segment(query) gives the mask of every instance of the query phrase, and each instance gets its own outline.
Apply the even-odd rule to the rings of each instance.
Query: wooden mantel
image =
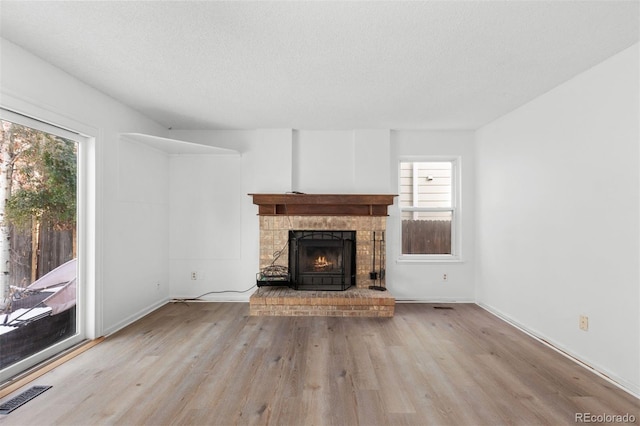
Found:
[[[387,216],[387,207],[392,204],[396,195],[384,194],[310,194],[286,193],[284,194],[249,194],[253,199],[253,203],[259,206],[258,215],[265,216],[283,215],[298,216]]]

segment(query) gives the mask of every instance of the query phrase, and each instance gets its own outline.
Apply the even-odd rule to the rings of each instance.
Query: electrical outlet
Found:
[[[198,275],[197,272],[193,271],[191,273],[191,280],[196,280],[198,279]]]
[[[589,327],[588,316],[582,315],[580,315],[579,320],[579,328],[584,331],[588,331]]]
[[[158,292],[160,289],[160,283],[158,282],[156,282],[156,288]]]
[[[445,281],[448,281],[448,274],[444,273],[442,278],[444,282]]]

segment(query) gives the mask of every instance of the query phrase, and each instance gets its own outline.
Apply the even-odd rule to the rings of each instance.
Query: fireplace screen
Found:
[[[345,290],[355,283],[355,231],[289,231],[289,268],[293,287],[300,290]]]

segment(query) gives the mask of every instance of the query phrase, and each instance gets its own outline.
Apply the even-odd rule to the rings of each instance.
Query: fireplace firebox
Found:
[[[355,252],[356,242],[356,231],[297,230],[291,230],[289,234],[289,260],[290,286],[298,290],[345,290],[355,284],[356,272]]]

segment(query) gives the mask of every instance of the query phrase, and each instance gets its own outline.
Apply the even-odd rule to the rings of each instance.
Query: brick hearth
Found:
[[[255,316],[331,316],[354,317],[393,317],[396,299],[387,291],[380,291],[353,287],[345,291],[299,291],[284,287],[260,287],[250,298],[250,315]]]

